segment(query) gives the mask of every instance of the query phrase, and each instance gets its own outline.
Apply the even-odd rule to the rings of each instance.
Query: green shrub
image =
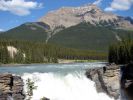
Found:
[[[26,81],[27,89],[27,100],[31,100],[31,99],[33,95],[33,90],[37,89],[37,85],[36,87],[35,84],[32,80],[28,78]]]

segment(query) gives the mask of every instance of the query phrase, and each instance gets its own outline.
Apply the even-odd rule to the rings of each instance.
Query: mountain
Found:
[[[130,33],[130,37],[133,38],[133,19],[129,17],[126,17],[118,16],[114,14],[102,11],[102,10],[95,5],[91,4],[79,7],[64,7],[54,11],[52,11],[45,15],[44,17],[40,18],[38,22],[35,22],[25,23],[17,27],[0,34],[0,38],[16,39],[27,40],[46,42],[47,43],[59,45],[66,47],[76,48],[77,49],[82,49],[87,50],[85,49],[100,51],[107,51],[109,45],[114,42],[119,41],[124,37],[129,35]]]
[[[132,29],[133,27],[133,23],[132,25],[133,20],[119,16],[116,15],[108,12],[106,12],[102,10],[98,7],[97,6],[92,4],[87,4],[89,5],[85,5],[80,7],[63,7],[57,10],[53,11],[50,12],[38,20],[41,22],[44,22],[48,24],[52,30],[53,29],[54,29],[59,26],[64,26],[66,28],[77,25],[78,24],[82,22],[88,22],[94,25],[101,23],[106,23],[107,26],[113,26],[114,28],[127,29]]]
[[[5,38],[16,39],[28,40],[41,41],[46,41],[47,38],[49,34],[48,35],[50,28],[47,24],[40,22],[33,22],[31,23],[26,23],[19,26],[3,33],[1,34],[0,35],[1,38]]]
[[[133,31],[129,31],[118,29],[113,29],[109,27],[99,26],[95,26],[89,23],[84,22],[74,26],[72,26],[61,31],[54,35],[49,39],[48,43],[52,43],[67,47],[75,48],[80,49],[86,49],[100,51],[106,51],[108,50],[108,46],[114,42],[119,41],[121,41],[122,38],[130,36],[132,39],[133,37]]]

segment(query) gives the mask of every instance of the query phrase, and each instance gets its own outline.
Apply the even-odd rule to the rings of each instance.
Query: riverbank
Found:
[[[63,64],[61,63],[65,64],[64,63],[66,64],[71,63],[81,63],[94,62],[100,62],[100,60],[69,60],[63,59],[59,59],[58,62],[59,63]]]
[[[58,63],[57,64],[65,64],[78,63],[86,63],[89,62],[87,63],[92,62],[101,62],[101,60],[72,60],[62,59],[58,59]],[[8,64],[0,64],[0,67],[4,67],[17,66],[15,67],[20,66],[25,66],[39,64],[54,64],[56,63],[38,63],[24,64],[15,63],[12,63]]]
[[[0,67],[5,67],[16,66],[16,67],[19,66],[25,66],[30,64],[15,64],[17,63],[13,64],[14,63],[10,64],[0,64]]]

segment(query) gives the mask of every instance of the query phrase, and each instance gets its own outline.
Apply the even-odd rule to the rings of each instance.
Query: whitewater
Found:
[[[21,75],[24,81],[24,88],[25,92],[27,91],[26,87],[26,80],[29,78],[33,81],[35,82],[35,86],[37,86],[37,89],[34,90],[32,100],[39,100],[43,97],[49,98],[51,100],[113,100],[115,99],[111,98],[104,93],[97,93],[95,86],[95,83],[88,79],[85,75],[85,70],[89,68],[100,67],[106,66],[105,65],[104,63],[100,63],[96,62],[98,63],[83,63],[65,64],[46,64],[22,66],[16,67],[12,67],[8,68],[8,69],[3,67],[3,70],[0,71],[4,71],[8,70],[11,73],[17,74]]]

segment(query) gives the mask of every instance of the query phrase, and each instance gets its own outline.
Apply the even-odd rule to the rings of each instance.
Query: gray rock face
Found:
[[[125,99],[121,99],[124,100],[133,100],[133,63],[130,63],[124,66],[121,66],[121,71],[122,75],[121,80],[121,86],[122,94],[122,98],[125,98]],[[128,99],[126,99],[127,98],[128,96]]]
[[[98,68],[92,69],[87,70],[86,74],[88,78],[89,78],[93,81],[95,82],[97,91],[99,92],[103,92],[107,93],[110,97],[115,97],[113,98],[118,99],[120,95],[120,81],[119,83],[120,77],[120,70],[118,66],[114,65],[110,65],[102,68]]]
[[[74,26],[82,22],[88,22],[94,25],[98,24],[102,22],[102,23],[106,23],[107,25],[111,25],[112,27],[112,23],[116,28],[132,29],[133,27],[133,25],[131,21],[127,20],[124,18],[108,12],[103,11],[95,5],[91,4],[89,4],[84,6],[78,7],[63,7],[57,10],[53,11],[50,12],[40,19],[38,20],[41,22],[43,22],[49,25],[53,31],[56,27],[62,26],[67,27],[65,28],[72,26]]]
[[[17,76],[13,76],[12,74],[6,73],[4,74],[0,74],[0,100],[8,100],[9,99],[10,100],[12,98],[15,100],[24,100],[25,96],[23,92],[23,79],[22,81],[21,77]]]

